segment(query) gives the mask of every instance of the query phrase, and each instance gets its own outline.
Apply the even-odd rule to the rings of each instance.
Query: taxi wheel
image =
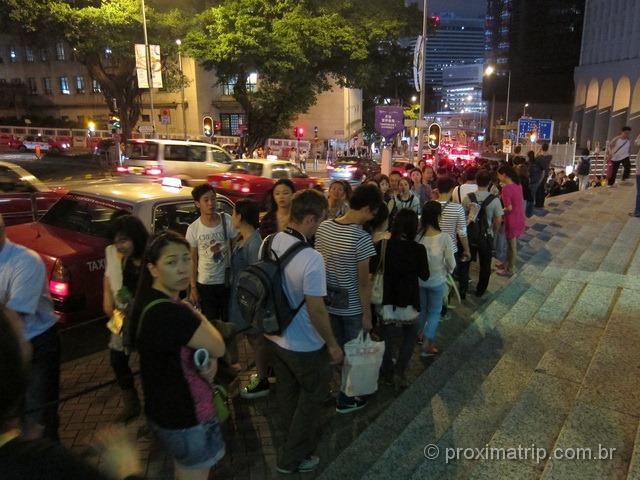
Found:
[[[21,152],[26,152],[27,150],[27,149],[24,145],[20,145],[22,146],[18,147],[18,151]]]

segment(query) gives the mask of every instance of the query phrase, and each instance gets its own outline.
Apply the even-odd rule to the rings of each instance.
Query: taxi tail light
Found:
[[[250,193],[251,191],[251,187],[250,183],[246,182],[241,182],[243,183],[233,183],[233,187],[232,185],[233,190],[242,192],[243,193]]]
[[[151,167],[145,168],[144,173],[145,175],[156,176],[160,176],[164,173],[163,172],[161,168],[157,166],[153,166]]]
[[[52,296],[58,298],[67,298],[70,294],[70,271],[62,264],[60,260],[57,260],[54,266],[49,283],[49,291]]]
[[[357,171],[358,167],[354,166],[349,166],[347,170],[351,172],[353,172]]]
[[[127,173],[129,172],[129,168],[125,165],[126,166],[119,166],[116,168],[116,172],[119,173]]]
[[[326,170],[334,170],[335,167],[332,165],[327,165],[326,168]]]

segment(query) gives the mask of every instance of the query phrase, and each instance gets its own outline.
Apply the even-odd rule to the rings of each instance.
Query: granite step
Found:
[[[640,351],[637,347],[640,341],[640,326],[637,315],[640,310],[640,290],[621,289],[599,342],[580,387],[575,406],[565,422],[554,445],[554,449],[570,452],[579,447],[591,449],[591,459],[569,461],[553,458],[548,461],[541,478],[545,479],[564,478],[598,479],[602,478],[623,479],[637,474],[637,469],[632,462],[632,456],[637,457],[638,446],[636,440],[640,418]]]

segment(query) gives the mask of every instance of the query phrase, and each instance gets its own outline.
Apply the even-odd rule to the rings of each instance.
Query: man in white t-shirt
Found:
[[[286,441],[276,469],[281,473],[310,472],[319,466],[319,457],[312,455],[317,446],[317,431],[323,403],[327,398],[331,371],[330,364],[341,364],[343,353],[332,332],[329,316],[323,300],[327,293],[326,286],[325,265],[321,254],[312,248],[304,248],[293,257],[284,269],[284,291],[291,306],[303,305],[290,324],[281,335],[266,335],[277,380],[276,396],[287,430]],[[319,192],[310,189],[298,192],[293,196],[288,227],[282,232],[276,234],[271,244],[272,251],[280,257],[296,242],[305,242],[314,236],[319,225],[326,217],[328,206],[326,198]]]
[[[620,134],[611,140],[607,149],[607,160],[612,162],[612,166],[611,173],[608,179],[608,186],[610,187],[614,185],[620,165],[624,167],[622,179],[623,181],[627,180],[630,176],[631,171],[630,154],[631,138],[630,140],[631,128],[628,126],[624,126]]]
[[[463,204],[466,196],[470,193],[478,192],[478,186],[476,182],[476,177],[478,169],[474,165],[466,169],[463,173],[464,183],[454,188],[451,198],[451,202],[452,201],[459,204]]]
[[[192,192],[192,196],[201,216],[189,226],[186,233],[186,238],[191,246],[193,267],[189,299],[195,305],[200,305],[203,313],[209,320],[219,319],[226,322],[228,315],[228,301],[230,293],[226,270],[230,266],[231,242],[237,236],[237,232],[232,223],[230,215],[216,212],[216,192],[210,184],[205,183],[195,187]]]

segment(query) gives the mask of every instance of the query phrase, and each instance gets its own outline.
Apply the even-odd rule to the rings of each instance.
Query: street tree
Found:
[[[9,8],[9,17],[13,28],[32,44],[50,43],[52,38],[66,40],[73,49],[73,57],[86,67],[91,77],[99,83],[105,102],[112,111],[116,105],[120,117],[123,136],[128,139],[141,114],[143,90],[138,87],[136,72],[134,43],[143,43],[142,14],[139,0],[66,1],[54,0],[43,0],[36,2],[25,0],[5,0]],[[160,11],[147,5],[147,19],[149,27],[149,43],[160,45],[163,56],[163,76],[167,90],[177,88],[181,79],[174,63],[166,60],[175,57],[176,47],[174,41],[185,33],[188,24],[183,13],[176,9]]]
[[[318,94],[336,84],[356,87],[364,83],[365,77],[378,74],[367,68],[370,64],[369,59],[378,49],[380,40],[396,37],[405,29],[408,20],[398,13],[404,11],[404,2],[400,0],[223,0],[217,6],[202,13],[186,38],[186,45],[192,56],[200,61],[205,68],[214,69],[221,83],[232,84],[234,97],[244,110],[248,127],[247,146],[251,148],[264,143],[267,138],[283,134],[296,115],[307,110],[316,102]],[[246,80],[252,73],[256,73],[258,80],[256,88]]]

